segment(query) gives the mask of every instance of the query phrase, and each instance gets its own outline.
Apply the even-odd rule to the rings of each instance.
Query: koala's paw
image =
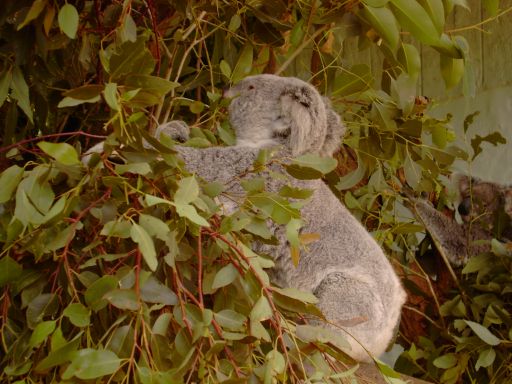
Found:
[[[155,133],[155,136],[158,140],[162,134],[166,134],[174,140],[182,143],[186,142],[189,138],[189,129],[188,125],[184,122],[179,120],[173,120],[158,126]]]

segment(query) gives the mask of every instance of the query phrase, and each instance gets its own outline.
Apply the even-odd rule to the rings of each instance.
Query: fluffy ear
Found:
[[[280,97],[283,116],[290,121],[290,127],[289,144],[293,155],[298,155],[307,152],[320,152],[325,139],[327,127],[325,107],[319,94],[312,87],[304,86],[295,86],[284,90]]]
[[[504,201],[504,209],[507,214],[512,218],[512,187],[506,187],[503,189]]]
[[[457,194],[462,195],[468,193],[468,192],[477,179],[476,178],[460,173],[456,172],[451,175],[450,179],[452,180],[453,184],[456,188]]]
[[[324,156],[332,156],[336,150],[340,148],[342,140],[346,130],[345,125],[341,121],[340,117],[333,109],[331,103],[329,99],[325,97],[322,97],[326,111],[327,126],[327,130],[325,138],[320,154]]]
[[[172,139],[179,142],[183,143],[187,141],[189,137],[189,132],[190,130],[188,126],[185,122],[178,120],[172,120],[157,127],[154,137],[159,139],[162,134],[166,134]]]

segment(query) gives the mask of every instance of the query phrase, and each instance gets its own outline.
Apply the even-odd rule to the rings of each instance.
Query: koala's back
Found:
[[[321,180],[304,180],[290,179],[291,186],[313,190],[313,194],[301,210],[304,226],[301,233],[314,233],[319,235],[318,240],[308,245],[306,250],[301,250],[298,266],[293,265],[284,226],[272,225],[272,229],[279,242],[276,246],[262,244],[256,245],[255,251],[271,254],[275,262],[272,278],[275,284],[285,287],[292,287],[313,292],[320,298],[320,307],[327,317],[339,325],[347,321],[353,357],[364,360],[368,355],[361,347],[361,343],[373,354],[378,355],[385,350],[397,325],[401,308],[405,300],[405,293],[398,278],[383,251],[367,231],[348,211]],[[250,168],[257,156],[259,149],[240,147],[197,149],[190,148],[179,149],[188,169],[209,181],[230,182],[228,192],[235,193],[243,192],[237,177]],[[278,191],[286,182],[281,179],[266,175],[267,189],[274,192]],[[283,172],[282,166],[272,165],[272,171]],[[359,324],[351,324],[355,319],[361,319]]]

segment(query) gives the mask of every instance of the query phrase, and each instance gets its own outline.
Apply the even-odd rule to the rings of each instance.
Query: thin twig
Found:
[[[91,138],[95,138],[105,140],[108,136],[100,135],[96,135],[90,134],[86,132],[80,131],[74,132],[65,132],[40,136],[27,139],[21,141],[10,145],[5,147],[0,147],[0,153],[6,152],[13,148],[24,145],[28,143],[47,139],[72,136],[79,135]]]
[[[306,47],[312,41],[322,33],[331,27],[328,23],[327,25],[325,25],[320,28],[299,46],[281,66],[275,73],[275,75],[277,75],[281,74]]]

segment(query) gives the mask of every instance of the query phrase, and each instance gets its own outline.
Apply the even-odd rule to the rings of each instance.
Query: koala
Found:
[[[465,265],[470,257],[490,251],[490,243],[485,241],[494,238],[506,241],[512,241],[512,229],[510,223],[512,216],[512,187],[484,181],[464,175],[455,174],[452,178],[457,188],[458,196],[456,204],[457,210],[461,217],[462,224],[435,209],[429,202],[418,199],[411,199],[413,210],[418,217],[424,224],[427,230],[438,243],[452,265],[457,266]]]
[[[399,279],[381,248],[366,230],[340,202],[322,180],[298,180],[290,177],[286,180],[274,177],[275,171],[285,175],[283,165],[293,156],[308,153],[330,156],[340,144],[344,127],[326,99],[322,98],[314,87],[296,78],[287,78],[270,75],[259,75],[246,78],[224,93],[233,99],[229,108],[229,118],[237,136],[236,145],[231,147],[194,148],[183,146],[175,146],[189,171],[207,181],[219,181],[228,186],[226,193],[229,197],[220,200],[228,206],[242,205],[244,201],[237,201],[235,197],[245,195],[239,182],[248,176],[261,148],[280,146],[279,162],[272,162],[268,170],[263,172],[267,190],[277,192],[285,185],[312,190],[313,194],[302,207],[301,214],[304,222],[303,233],[320,233],[320,239],[308,245],[308,250],[301,250],[298,265],[293,265],[284,226],[269,222],[270,229],[278,240],[278,245],[254,244],[254,250],[270,255],[274,261],[271,277],[274,284],[283,287],[291,287],[312,292],[318,299],[318,305],[328,321],[321,324],[344,334],[351,347],[346,352],[358,361],[366,361],[383,353],[394,336],[406,295]],[[175,135],[178,122],[170,122],[159,127],[157,132]]]

